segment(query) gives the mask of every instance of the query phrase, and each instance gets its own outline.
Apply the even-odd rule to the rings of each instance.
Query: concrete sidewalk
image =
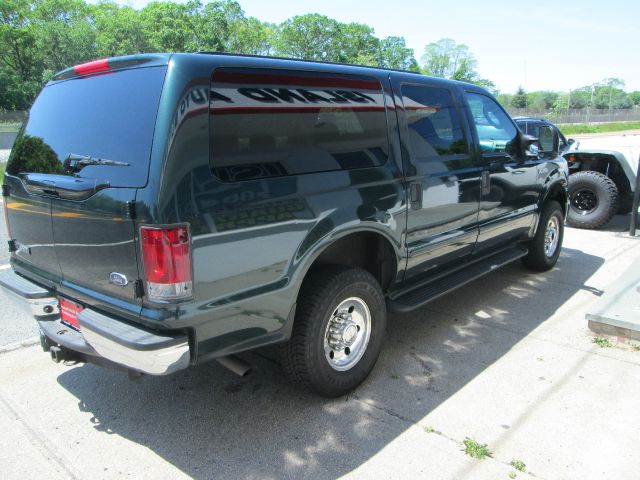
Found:
[[[640,239],[626,237],[626,218],[618,217],[604,232],[567,229],[563,253],[556,269],[545,274],[531,274],[515,263],[411,314],[390,317],[387,343],[370,379],[351,396],[334,400],[320,399],[291,387],[268,356],[246,355],[257,367],[251,376],[239,379],[214,363],[168,377],[129,382],[126,375],[88,365],[68,366],[54,365],[36,346],[0,354],[0,463],[3,478],[109,478],[129,476],[137,478],[347,478],[508,479],[514,472],[517,478],[617,479],[638,478],[640,465],[637,443],[640,433],[640,353],[631,346],[602,348],[593,343],[583,315],[640,252]],[[467,436],[489,446],[493,457],[478,461],[464,454],[463,441]],[[514,459],[526,463],[526,474],[508,465]]]

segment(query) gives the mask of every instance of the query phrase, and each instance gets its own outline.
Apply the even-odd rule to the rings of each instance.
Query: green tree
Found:
[[[205,41],[197,36],[199,23],[195,15],[200,12],[202,7],[198,0],[193,0],[184,4],[180,4],[168,1],[156,2],[151,2],[140,11],[143,28],[148,38],[151,50],[161,52],[193,52],[203,48]]]
[[[464,44],[457,44],[453,39],[445,38],[428,44],[421,59],[424,70],[428,75],[444,78],[451,78],[457,74],[459,78],[470,75],[468,72],[474,71],[477,65],[477,62],[471,53],[468,46]]]
[[[534,92],[529,92],[527,95],[528,103],[528,107],[533,110],[548,110],[552,108],[555,104],[558,98],[558,93],[551,91],[538,91]]]
[[[30,3],[26,0],[4,0],[0,5],[0,110],[26,109],[37,93],[41,85],[42,67],[39,63],[40,56],[36,44],[36,32],[30,21],[31,13]]]
[[[498,93],[496,97],[499,103],[505,107],[508,107],[512,105],[512,100],[513,96],[512,94],[502,93]]]
[[[305,14],[307,15],[296,16],[282,23],[277,32],[275,44],[275,51],[277,55],[310,60],[327,61],[338,61],[339,52],[336,46],[336,40],[339,36],[339,25],[337,21],[319,14]]]
[[[95,58],[95,47],[96,37],[90,8],[81,0],[36,0],[33,5],[31,24],[34,28],[36,46],[42,72],[51,71],[55,72],[66,68],[72,65],[84,62]]]
[[[476,70],[477,62],[467,45],[463,44],[456,44],[454,40],[449,38],[445,38],[433,43],[428,44],[421,59],[424,73],[438,77],[452,79],[475,84],[488,89],[494,93],[497,93],[496,85],[491,81],[480,77]]]
[[[594,99],[594,107],[600,109],[623,109],[630,108],[633,104],[626,94],[622,89],[624,86],[624,81],[618,78],[607,78],[602,81],[597,89]]]
[[[268,55],[272,53],[276,27],[274,25],[262,22],[254,17],[250,17],[237,20],[230,25],[229,34],[225,48],[228,52],[259,55]]]
[[[380,41],[374,35],[374,30],[370,27],[366,25],[357,23],[339,23],[336,36],[334,40],[333,48],[337,48],[336,57],[336,61],[346,63],[374,66],[378,66],[378,54],[380,45]]]
[[[152,50],[140,14],[132,8],[127,6],[120,6],[110,0],[98,3],[93,9],[93,18],[96,31],[96,57],[103,57],[123,55],[148,52]]]
[[[640,105],[640,91],[634,91],[628,94],[629,99],[634,106],[636,106]]]
[[[377,65],[384,68],[387,68],[419,72],[419,66],[415,58],[413,49],[406,47],[406,43],[403,37],[391,36],[381,40],[377,56]]]
[[[526,108],[528,103],[527,94],[524,89],[520,85],[516,92],[513,96],[511,100],[511,106],[514,108]]]

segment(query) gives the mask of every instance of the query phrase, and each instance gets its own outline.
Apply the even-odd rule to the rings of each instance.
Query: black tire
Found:
[[[559,257],[561,250],[564,232],[564,217],[562,209],[559,203],[555,201],[547,201],[543,207],[534,238],[527,245],[529,252],[522,260],[523,265],[529,269],[536,271],[547,271],[554,267]],[[555,236],[553,237],[556,241],[555,247],[552,252],[547,243],[551,238],[547,236],[552,234],[553,229],[555,229]]]
[[[364,381],[374,366],[379,354],[386,329],[386,306],[381,288],[373,276],[365,270],[338,266],[328,266],[312,272],[304,282],[299,295],[292,335],[288,343],[280,348],[280,359],[284,371],[293,381],[326,397],[336,397],[347,393]],[[360,354],[349,359],[348,347],[342,349],[336,348],[343,361],[356,361],[351,367],[343,371],[335,370],[342,367],[333,362],[339,361],[327,358],[333,351],[326,353],[325,348],[333,349],[329,342],[329,324],[336,321],[341,315],[336,315],[337,307],[353,298],[360,300],[366,305],[370,314],[368,343],[362,343],[357,352]],[[357,328],[355,347],[365,336],[366,328]],[[351,322],[351,306],[346,311]],[[348,338],[342,332],[340,339]]]
[[[587,229],[596,229],[608,222],[618,212],[619,196],[618,189],[613,181],[603,174],[593,171],[581,171],[570,176],[568,189],[569,193],[570,208],[567,217],[567,223],[573,227]]]

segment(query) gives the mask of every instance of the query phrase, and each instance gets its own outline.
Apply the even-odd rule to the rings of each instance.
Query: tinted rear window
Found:
[[[388,137],[384,98],[380,82],[373,77],[303,71],[233,68],[219,68],[213,75],[210,101],[211,117],[211,164],[214,174],[220,179],[228,182],[258,178],[377,166],[385,162],[388,155]]]
[[[25,173],[73,174],[80,177],[104,180],[116,187],[138,187],[146,184],[151,148],[158,105],[166,70],[165,66],[159,67],[139,68],[90,77],[82,77],[53,84],[44,88],[32,107],[25,129],[16,141],[7,168],[8,173],[15,175]],[[70,172],[62,167],[69,155],[122,162],[129,166],[86,166],[75,172]]]

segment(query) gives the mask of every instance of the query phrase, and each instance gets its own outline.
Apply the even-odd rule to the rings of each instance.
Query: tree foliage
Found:
[[[423,71],[428,75],[456,80],[475,84],[486,88],[494,93],[498,93],[494,83],[487,79],[481,78],[476,70],[477,66],[477,61],[466,44],[457,44],[454,39],[445,38],[428,44],[421,59],[423,66]]]
[[[477,62],[468,46],[447,38],[427,44],[419,65],[403,37],[394,36],[379,38],[370,26],[356,22],[344,23],[320,14],[310,14],[295,16],[279,24],[272,24],[246,15],[236,0],[188,0],[184,4],[167,0],[151,2],[140,10],[118,4],[111,0],[101,0],[94,5],[81,0],[1,0],[0,5],[0,110],[26,110],[41,88],[56,72],[73,65],[98,58],[139,53],[170,51],[209,51],[280,56],[312,60],[347,63],[413,71],[477,84],[497,93],[494,83],[481,77],[477,71]],[[504,104],[545,108],[558,107],[584,108],[591,103],[591,85],[572,91],[569,96],[551,92],[518,93],[501,97]],[[640,91],[628,94],[623,91],[624,83],[615,77],[597,83],[592,106],[599,108],[626,108],[640,104]]]
[[[183,4],[170,1],[154,1],[139,10],[107,0],[91,5],[82,0],[3,0],[0,4],[0,110],[27,109],[43,85],[56,72],[73,65],[98,58],[140,53],[170,51],[210,51],[268,55],[376,66],[419,71],[413,50],[407,47],[403,37],[377,38],[372,27],[359,23],[343,23],[319,14],[298,15],[276,26],[245,15],[239,3],[233,0],[200,1],[190,0]]]

